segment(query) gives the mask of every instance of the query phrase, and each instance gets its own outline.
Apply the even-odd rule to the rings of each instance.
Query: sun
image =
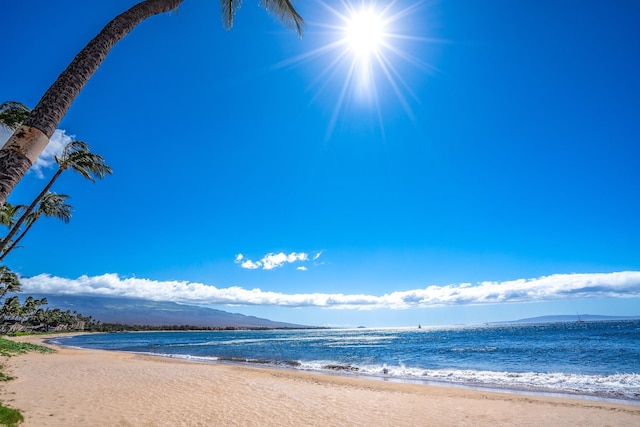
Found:
[[[383,43],[385,32],[385,24],[381,15],[372,9],[359,9],[361,10],[353,11],[345,26],[345,41],[348,47],[357,58],[367,60],[378,53]]]
[[[386,34],[386,22],[384,12],[377,8],[375,3],[362,3],[359,8],[345,4],[346,13],[340,15],[343,25],[339,27],[342,38],[338,43],[343,45],[343,51],[346,57],[351,57],[351,85],[355,87],[361,95],[369,95],[374,88],[374,77],[373,62],[383,60],[385,53],[387,32]]]
[[[424,43],[431,43],[437,40],[421,35],[428,26],[416,23],[416,12],[425,5],[425,0],[343,0],[333,2],[317,1],[329,14],[329,19],[321,23],[316,23],[317,29],[313,34],[317,39],[318,47],[298,56],[293,57],[278,64],[278,68],[311,61],[321,57],[329,59],[324,65],[313,70],[314,74],[310,87],[319,86],[317,93],[328,87],[335,95],[335,106],[327,127],[327,139],[331,134],[341,113],[347,106],[376,113],[383,134],[383,106],[380,102],[381,95],[390,100],[389,94],[393,94],[410,119],[414,118],[408,98],[412,98],[419,103],[412,89],[412,81],[405,81],[405,72],[411,67],[430,72],[435,69],[411,52],[424,52]],[[403,1],[407,6],[400,6]],[[390,106],[388,101],[384,106]]]

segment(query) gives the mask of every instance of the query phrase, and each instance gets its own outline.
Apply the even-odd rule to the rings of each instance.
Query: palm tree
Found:
[[[137,4],[108,23],[78,54],[47,91],[24,122],[14,133],[0,151],[0,207],[4,204],[8,196],[47,145],[50,138],[75,98],[100,65],[113,46],[141,22],[149,17],[177,9],[184,0],[146,0]],[[300,36],[303,20],[293,6],[290,0],[261,0],[262,5],[282,22],[295,28]],[[229,30],[232,26],[235,13],[241,4],[241,0],[221,0],[223,25]]]
[[[21,285],[16,274],[11,271],[8,267],[4,266],[0,266],[0,301],[5,297],[7,293],[15,293],[21,291]]]
[[[0,309],[0,314],[4,321],[11,320],[16,321],[21,315],[22,307],[19,300],[19,296],[13,296],[6,299],[3,305]]]
[[[95,182],[95,178],[103,179],[107,174],[112,174],[112,170],[106,163],[102,156],[92,153],[87,143],[80,141],[73,141],[65,146],[60,156],[55,156],[55,160],[58,165],[58,169],[44,188],[26,209],[22,213],[10,230],[6,237],[0,241],[0,261],[9,252],[4,250],[10,245],[11,240],[17,233],[22,225],[30,216],[37,205],[49,191],[52,186],[65,170],[70,169],[78,173],[92,182]]]
[[[62,194],[58,194],[49,192],[42,197],[37,209],[27,215],[25,220],[26,224],[25,228],[15,240],[9,243],[8,236],[3,241],[4,246],[0,252],[0,262],[13,250],[26,234],[37,220],[42,216],[54,217],[59,219],[68,224],[72,214],[72,207],[64,202],[69,196]]]
[[[15,131],[24,121],[28,116],[31,110],[28,107],[21,103],[13,101],[7,101],[0,105],[0,124],[4,125],[10,129]]]
[[[0,210],[0,225],[4,225],[10,228],[14,225],[16,221],[16,216],[27,206],[23,205],[13,205],[7,202]]]

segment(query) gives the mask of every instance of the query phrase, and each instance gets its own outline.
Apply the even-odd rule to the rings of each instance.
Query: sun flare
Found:
[[[428,27],[414,20],[415,12],[424,6],[426,0],[406,0],[406,6],[399,5],[405,0],[341,0],[332,3],[317,0],[336,20],[331,23],[316,24],[325,31],[316,33],[323,39],[316,49],[282,62],[279,66],[298,64],[321,57],[333,57],[322,68],[314,70],[315,78],[310,86],[333,89],[335,94],[335,108],[328,124],[327,135],[331,134],[341,112],[349,105],[367,108],[376,114],[383,134],[383,106],[380,102],[381,97],[389,98],[389,94],[393,94],[408,116],[413,119],[413,114],[408,98],[417,99],[412,90],[410,81],[405,81],[404,75],[408,65],[428,72],[435,69],[411,52],[425,49],[417,45],[435,41],[420,34]],[[342,82],[332,86],[332,81]]]
[[[345,28],[345,39],[349,47],[356,56],[368,58],[370,55],[375,54],[379,50],[384,37],[384,23],[381,16],[372,10],[363,9],[352,14]]]

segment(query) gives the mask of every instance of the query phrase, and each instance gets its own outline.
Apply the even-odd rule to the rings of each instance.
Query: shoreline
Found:
[[[541,386],[512,384],[504,382],[480,382],[448,380],[438,377],[406,375],[402,376],[381,374],[368,371],[350,370],[351,366],[338,364],[334,365],[337,369],[321,369],[297,366],[301,364],[294,360],[292,364],[265,359],[255,359],[206,357],[148,352],[124,352],[193,363],[214,364],[220,364],[243,367],[252,367],[268,369],[281,369],[287,371],[353,378],[368,380],[411,384],[441,387],[450,387],[481,391],[531,396],[552,397],[587,400],[591,401],[634,406],[640,406],[640,396],[632,397],[601,394],[594,392],[590,393],[579,389],[564,390]],[[83,347],[66,346],[53,341],[58,337],[81,335],[91,335],[86,332],[71,332],[61,334],[49,335],[41,341],[51,346],[91,350]],[[189,333],[195,331],[152,331],[156,332]],[[118,351],[100,349],[100,351]],[[148,331],[138,331],[144,333]]]
[[[534,425],[547,424],[596,425],[640,425],[640,407],[632,403],[586,399],[581,396],[533,395],[513,391],[478,389],[455,385],[415,383],[362,376],[312,372],[266,366],[247,366],[243,364],[207,363],[150,355],[70,348],[44,343],[52,336],[24,336],[10,339],[44,345],[57,349],[53,354],[32,353],[11,357],[4,362],[7,372],[16,378],[2,385],[0,401],[21,411],[25,418],[24,426],[99,425],[216,425],[390,425]]]
[[[367,381],[377,381],[401,384],[410,384],[418,386],[454,388],[484,392],[488,392],[537,397],[561,398],[572,399],[640,407],[640,401],[628,398],[616,398],[585,394],[578,392],[573,393],[560,391],[536,389],[528,389],[506,386],[478,384],[469,384],[454,382],[449,382],[445,380],[397,377],[385,376],[366,373],[343,371],[325,371],[305,369],[299,369],[282,365],[253,362],[234,361],[225,359],[217,360],[208,360],[189,357],[178,357],[171,355],[143,352],[127,352],[107,350],[95,350],[78,347],[62,346],[55,344],[45,343],[55,348],[72,348],[80,350],[99,351],[106,351],[172,360],[178,362],[212,365],[220,365],[251,369],[280,370],[288,372],[335,377],[350,378]]]

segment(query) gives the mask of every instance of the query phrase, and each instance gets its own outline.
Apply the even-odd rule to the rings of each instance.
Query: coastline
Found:
[[[420,384],[336,375],[329,375],[265,367],[196,363],[184,360],[128,353],[60,347],[45,343],[52,336],[25,336],[11,339],[45,345],[57,349],[53,354],[30,353],[4,360],[5,369],[14,379],[2,385],[0,401],[21,410],[25,419],[24,426],[90,425],[99,426],[240,425],[244,426],[357,425],[462,425],[613,425],[640,425],[640,406],[565,396],[532,395],[515,392]]]

